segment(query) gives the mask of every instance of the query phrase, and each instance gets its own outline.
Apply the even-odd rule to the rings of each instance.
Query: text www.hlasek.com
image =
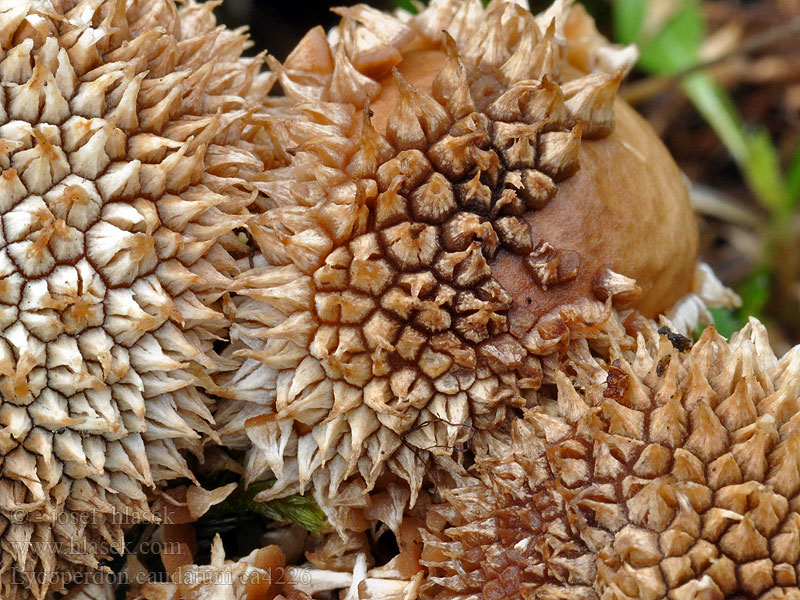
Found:
[[[55,541],[37,541],[9,540],[8,543],[18,556],[25,556],[27,552],[42,556],[46,556],[50,554],[55,554],[67,557],[107,555],[113,553],[117,554],[130,552],[135,548],[131,547],[120,548],[105,542],[94,542],[86,540],[79,544]],[[179,555],[185,550],[180,542],[160,541],[143,541],[136,544],[135,549],[137,553],[167,555]]]

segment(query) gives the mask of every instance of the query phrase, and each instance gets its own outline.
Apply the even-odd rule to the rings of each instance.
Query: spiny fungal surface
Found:
[[[211,345],[226,334],[227,320],[216,304],[237,269],[232,254],[247,252],[231,230],[242,225],[255,192],[248,182],[269,158],[269,144],[260,144],[256,100],[267,94],[273,78],[259,74],[262,60],[240,58],[247,36],[217,27],[210,6],[188,1],[179,8],[170,0],[0,0],[0,439],[0,596],[7,599],[40,598],[69,582],[71,572],[97,568],[104,557],[123,548],[123,525],[152,519],[144,490],[174,477],[193,477],[182,454],[200,451],[203,436],[214,437],[207,390],[219,361]]]
[[[541,385],[541,366],[537,356],[567,343],[570,325],[603,320],[613,297],[632,299],[640,290],[634,281],[605,268],[593,274],[594,294],[541,320],[541,326],[521,335],[511,330],[508,317],[514,298],[493,274],[492,263],[501,254],[517,256],[541,290],[560,287],[580,274],[582,257],[533,234],[530,223],[578,168],[582,138],[603,138],[614,130],[616,93],[627,58],[605,42],[607,62],[572,66],[568,53],[600,38],[589,21],[590,35],[571,45],[564,35],[566,24],[586,14],[565,4],[537,17],[516,3],[494,2],[484,11],[480,2],[438,1],[407,23],[363,5],[340,10],[343,20],[332,45],[319,28],[308,33],[284,64],[268,59],[290,101],[273,109],[272,134],[286,150],[285,166],[266,172],[259,187],[269,198],[248,224],[257,253],[245,261],[233,287],[231,343],[225,354],[242,366],[218,380],[229,399],[215,414],[224,444],[248,450],[247,478],[277,477],[275,485],[259,497],[265,499],[302,491],[310,484],[335,526],[346,528],[341,511],[365,505],[363,495],[388,471],[406,482],[411,505],[418,495],[427,458],[465,448],[475,430],[492,430],[505,420],[507,407],[526,405],[525,392]],[[414,38],[418,49],[400,52]]]
[[[777,360],[770,350],[766,330],[754,320],[729,343],[709,327],[691,350],[689,339],[657,337],[653,325],[642,322],[631,326],[639,340],[629,351],[612,350],[604,359],[582,342],[552,371],[558,391],[519,419],[493,438],[493,445],[476,452],[476,464],[457,487],[443,492],[443,502],[428,513],[422,562],[431,571],[423,596],[437,599],[524,598],[677,600],[739,598],[780,599],[800,597],[800,511],[799,348]]]

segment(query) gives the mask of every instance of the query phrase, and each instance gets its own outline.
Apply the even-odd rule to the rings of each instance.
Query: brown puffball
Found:
[[[614,299],[617,308],[634,308],[652,318],[668,309],[689,292],[697,258],[698,233],[685,182],[671,155],[648,123],[623,100],[617,98],[615,108],[615,129],[608,137],[581,141],[578,172],[560,183],[554,197],[541,209],[524,213],[534,238],[545,241],[577,261],[578,267],[575,279],[543,288],[520,255],[501,250],[491,264],[492,274],[513,297],[513,306],[508,315],[511,332],[521,336],[531,329],[540,317],[557,308],[585,298],[605,299],[602,280],[605,268],[634,280],[639,289]],[[445,63],[447,53],[434,49],[417,49],[403,53],[403,61],[395,67],[405,79],[420,91],[431,93],[433,83]],[[388,118],[397,105],[399,91],[390,75],[381,81],[382,90],[371,105],[373,127],[384,134]]]
[[[539,316],[558,306],[597,294],[597,275],[605,267],[635,280],[642,292],[631,302],[622,303],[623,307],[634,307],[647,316],[656,317],[689,292],[698,249],[698,236],[694,213],[689,205],[688,191],[676,164],[649,124],[621,99],[616,102],[616,129],[607,138],[582,142],[580,153],[580,170],[573,176],[561,183],[554,199],[539,211],[525,215],[534,235],[548,240],[554,246],[577,252],[582,266],[573,282],[545,290],[532,278],[519,257],[506,252],[500,253],[492,266],[493,274],[514,297],[514,305],[508,317],[512,327],[526,332]]]
[[[800,564],[798,491],[800,487],[800,416],[797,391],[800,354],[797,347],[779,359],[770,351],[767,330],[754,319],[728,341],[709,326],[697,342],[663,329],[660,337],[652,321],[638,318],[625,323],[637,337],[615,334],[615,360],[592,347],[601,339],[574,344],[561,369],[555,369],[551,395],[487,443],[475,443],[475,462],[456,487],[443,492],[441,504],[427,508],[421,561],[429,570],[421,596],[427,600],[558,598],[564,600],[636,599],[653,600],[793,599],[800,597],[797,574]]]
[[[582,10],[560,3],[536,17],[517,3],[444,0],[405,21],[363,5],[338,10],[344,21],[328,38],[320,29],[311,30],[283,64],[268,60],[285,94],[269,128],[286,152],[284,165],[264,172],[258,187],[267,197],[246,224],[255,252],[240,262],[228,309],[232,343],[222,354],[232,369],[217,379],[222,400],[215,415],[223,444],[249,452],[245,472],[250,481],[273,475],[278,481],[256,498],[261,501],[310,490],[338,532],[365,530],[371,522],[398,523],[404,507],[415,505],[431,464],[465,450],[476,435],[502,428],[519,408],[534,405],[548,367],[542,357],[567,350],[571,340],[600,330],[615,308],[631,304],[646,288],[652,299],[638,305],[651,315],[666,310],[688,290],[695,263],[696,237],[681,175],[648,126],[616,101],[617,88],[635,55],[602,39]],[[388,481],[394,489],[391,502],[373,505],[370,499]]]

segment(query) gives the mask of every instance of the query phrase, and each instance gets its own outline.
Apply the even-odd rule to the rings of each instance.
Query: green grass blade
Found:
[[[686,0],[682,8],[664,27],[660,32],[642,46],[640,66],[645,69],[655,73],[664,74],[672,74],[688,68],[697,63],[700,48],[705,35],[705,25],[699,4],[691,0]]]
[[[682,88],[692,101],[700,113],[713,128],[735,160],[740,164],[746,161],[748,154],[748,146],[740,118],[729,96],[707,73],[700,72],[687,76],[682,83]]]
[[[211,524],[217,528],[225,519],[236,518],[242,518],[249,514],[259,515],[275,521],[292,521],[302,526],[312,533],[319,534],[329,529],[326,516],[313,498],[309,496],[292,495],[263,502],[255,501],[255,496],[262,491],[268,489],[274,484],[274,479],[255,483],[246,488],[241,482],[237,489],[223,502],[212,507],[200,521],[206,525]]]
[[[613,3],[612,16],[614,30],[614,34],[617,41],[624,44],[629,44],[638,40],[641,34],[644,22],[646,3],[642,0],[617,0]]]
[[[277,520],[289,520],[300,525],[312,533],[319,534],[329,529],[327,519],[324,513],[312,497],[294,495],[283,498],[269,501],[265,503],[253,503],[253,509],[257,511],[261,507],[267,507],[270,514],[264,515]]]
[[[785,215],[792,212],[792,198],[788,191],[781,168],[779,155],[767,130],[762,128],[748,136],[748,157],[743,167],[744,174],[749,186],[763,205],[774,215]]]
[[[700,47],[705,34],[705,24],[699,3],[695,0],[682,0],[677,11],[667,20],[662,28],[655,32],[645,31],[646,17],[652,6],[650,0],[614,0],[612,17],[618,42],[627,43],[636,42],[639,46],[641,54],[639,67],[648,72],[664,75],[678,72],[696,64]]]
[[[787,168],[786,182],[788,202],[792,210],[796,210],[800,204],[800,141],[799,139],[797,145]]]
[[[698,110],[714,130],[739,166],[748,185],[762,205],[772,214],[784,214],[792,209],[792,200],[781,171],[779,155],[768,133],[762,129],[750,134],[746,133],[743,123],[728,93],[706,73],[700,72],[687,76],[682,83],[682,88]]]

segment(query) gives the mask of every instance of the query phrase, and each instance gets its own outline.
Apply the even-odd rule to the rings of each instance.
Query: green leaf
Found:
[[[699,52],[705,33],[705,26],[699,4],[691,0],[687,0],[679,11],[666,25],[662,30],[649,41],[642,40],[640,65],[643,69],[660,74],[668,74],[677,72],[695,65],[698,59]]]
[[[742,320],[738,310],[727,308],[712,308],[710,311],[714,320],[714,324],[718,332],[726,338],[730,338],[732,334],[740,329],[745,324]]]
[[[612,18],[616,40],[624,44],[629,44],[635,42],[639,37],[641,33],[645,16],[646,2],[642,0],[614,0],[612,12]]]
[[[651,73],[665,75],[675,73],[696,64],[700,48],[705,35],[705,24],[699,3],[695,0],[675,0],[676,10],[667,20],[660,30],[652,32],[645,30],[647,13],[651,11],[652,5],[649,0],[615,0],[612,13],[616,37],[623,43],[637,42],[641,53],[639,67]]]
[[[736,290],[743,301],[741,307],[735,309],[727,308],[718,308],[710,309],[716,327],[720,334],[728,338],[734,333],[746,325],[750,316],[763,320],[763,312],[770,295],[770,276],[766,270],[761,269],[750,276],[743,282],[736,286]]]
[[[322,533],[329,528],[325,514],[311,497],[298,495],[293,495],[264,502],[254,500],[255,496],[262,491],[269,488],[274,484],[274,479],[255,483],[246,488],[242,484],[223,502],[213,507],[202,520],[210,522],[215,528],[220,529],[230,522],[231,518],[240,518],[249,514],[256,514],[274,521],[284,521],[289,520],[302,526],[311,532],[317,534]]]
[[[786,182],[788,203],[792,210],[797,209],[800,204],[800,141],[799,139],[797,145],[787,168]]]
[[[326,516],[313,498],[307,496],[293,495],[284,498],[272,500],[265,503],[254,503],[264,507],[264,515],[277,520],[289,520],[298,524],[314,534],[321,534],[329,528]]]
[[[735,288],[742,301],[742,305],[739,310],[745,321],[751,315],[763,320],[762,315],[770,294],[770,274],[765,270],[761,269],[752,274],[741,284]]]
[[[692,74],[684,78],[681,86],[701,114],[712,127],[739,166],[748,186],[762,205],[771,213],[782,215],[792,211],[794,198],[789,191],[781,171],[779,155],[767,131],[761,128],[753,133],[746,132],[742,121],[728,92],[718,84],[706,73],[701,72]]]
[[[418,11],[412,0],[396,0],[397,7],[405,10],[413,14],[417,14]]]

